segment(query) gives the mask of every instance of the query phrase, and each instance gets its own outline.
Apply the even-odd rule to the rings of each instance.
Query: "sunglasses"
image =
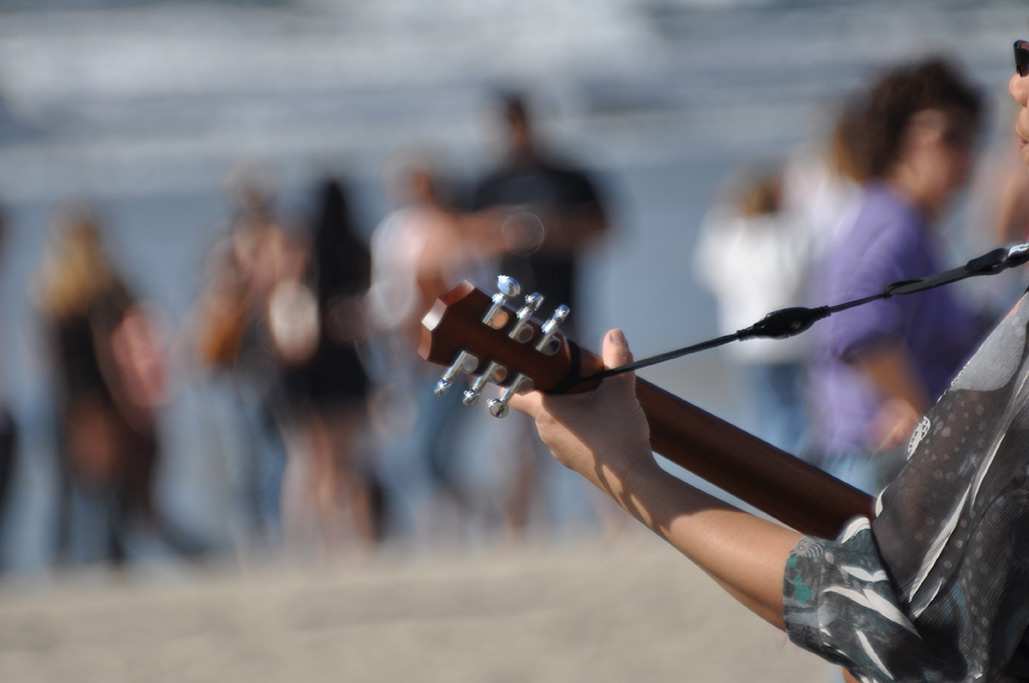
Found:
[[[1029,41],[1023,40],[1018,40],[1014,42],[1014,58],[1016,71],[1020,77],[1026,77],[1029,73]]]

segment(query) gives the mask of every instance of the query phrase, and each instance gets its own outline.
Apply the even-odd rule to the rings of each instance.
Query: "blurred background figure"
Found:
[[[8,533],[9,510],[18,451],[18,431],[14,416],[7,402],[6,387],[4,380],[4,364],[0,361],[0,573],[5,569],[5,559],[3,550]],[[3,265],[5,241],[7,229],[6,216],[3,206],[0,206],[0,269]]]
[[[123,280],[103,248],[99,220],[88,207],[67,208],[57,219],[57,231],[46,255],[39,278],[39,308],[49,352],[56,401],[58,500],[56,523],[56,554],[58,562],[101,560],[119,565],[132,558],[131,540],[141,533],[156,536],[173,552],[183,557],[197,557],[205,547],[162,515],[155,499],[155,481],[160,461],[159,408],[165,402],[166,376],[163,345],[152,317]]]
[[[508,93],[499,97],[496,103],[496,124],[501,141],[502,155],[497,165],[476,182],[470,201],[474,210],[502,209],[496,212],[498,226],[507,243],[507,250],[499,263],[501,272],[517,278],[526,292],[539,291],[554,305],[563,303],[575,310],[577,306],[578,263],[585,251],[607,233],[609,225],[605,202],[596,183],[585,170],[554,153],[540,137],[526,96],[520,93]]]
[[[809,262],[817,261],[840,236],[842,232],[851,228],[859,210],[862,192],[860,184],[855,180],[856,173],[851,167],[853,161],[849,152],[849,118],[838,112],[832,119],[827,135],[817,134],[813,145],[809,143],[792,154],[783,171],[783,209],[807,226],[809,231],[805,238],[811,243],[798,245],[807,250]]]
[[[495,107],[503,150],[500,161],[475,184],[470,207],[477,211],[495,210],[495,228],[506,242],[506,251],[500,259],[499,272],[519,279],[524,293],[541,292],[546,300],[540,315],[563,303],[571,307],[572,315],[564,331],[573,337],[579,302],[577,297],[578,265],[582,256],[608,232],[609,222],[604,200],[596,183],[583,169],[553,153],[540,138],[526,97],[520,93],[507,93],[498,98]],[[525,437],[521,443],[506,505],[506,517],[509,529],[517,535],[523,534],[529,521],[532,503],[541,484],[539,478],[541,455],[529,423],[520,416],[512,416],[525,424]]]
[[[371,259],[368,247],[359,236],[348,194],[340,178],[330,177],[320,180],[315,194],[317,207],[310,221],[304,267],[294,274],[285,271],[270,292],[268,314],[272,338],[285,366],[280,411],[287,424],[289,452],[282,502],[287,539],[335,550],[355,541],[369,546],[384,539],[386,520],[385,491],[364,440],[370,389],[369,378],[358,349],[368,336],[366,297],[371,277]]]
[[[197,325],[197,351],[201,364],[218,377],[224,377],[230,386],[243,443],[241,469],[242,507],[251,532],[260,542],[275,544],[280,539],[281,525],[280,501],[285,463],[285,441],[275,411],[275,400],[281,383],[282,363],[275,350],[268,324],[269,294],[286,269],[298,272],[302,265],[298,257],[288,259],[287,238],[277,220],[273,197],[266,181],[249,171],[241,171],[229,179],[229,190],[234,206],[234,213],[227,238],[217,243],[211,253],[207,286],[200,298]]]
[[[807,216],[786,206],[784,169],[779,165],[745,172],[733,185],[726,200],[711,211],[701,227],[694,259],[698,279],[710,289],[718,302],[720,325],[723,333],[730,334],[752,324],[771,311],[803,304],[811,256],[816,239]],[[755,434],[790,453],[801,453],[806,433],[805,366],[809,345],[805,337],[796,337],[788,340],[753,340],[729,346],[729,350],[743,371]]]
[[[983,114],[981,96],[956,67],[936,57],[893,67],[851,100],[842,122],[840,139],[846,143],[847,165],[863,188],[855,221],[832,242],[818,267],[812,295],[818,301],[840,302],[878,292],[894,281],[919,277],[942,270],[937,225],[955,196],[965,187],[973,167],[974,144]],[[985,331],[984,325],[957,301],[954,289],[941,288],[915,296],[885,300],[837,314],[815,329],[815,353],[812,371],[815,451],[823,454],[828,471],[872,494],[891,478],[904,459],[895,450],[911,433],[920,415],[943,389]]]
[[[411,481],[419,475],[427,477],[431,488],[428,510],[415,512],[415,519],[441,530],[465,531],[467,523],[497,516],[465,480],[460,439],[472,413],[463,407],[459,386],[437,398],[432,392],[440,371],[419,361],[416,351],[421,332],[420,319],[438,297],[464,278],[488,287],[493,278],[483,261],[498,250],[497,233],[482,223],[493,219],[458,213],[443,188],[444,182],[429,160],[412,155],[397,167],[390,185],[397,208],[389,214],[372,233],[373,283],[369,299],[384,361],[375,419],[378,430],[390,441],[403,434],[411,445],[413,464],[425,470],[415,475],[404,466],[395,478]],[[417,533],[433,532],[437,529],[418,529]]]

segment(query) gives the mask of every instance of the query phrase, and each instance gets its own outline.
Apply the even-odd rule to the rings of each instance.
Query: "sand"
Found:
[[[0,592],[0,680],[6,683],[160,681],[180,683],[242,681],[300,682],[383,681],[676,681],[732,681],[829,681],[829,667],[788,643],[785,635],[753,616],[722,593],[712,581],[669,548],[651,538],[634,535],[616,542],[575,544],[564,547],[522,546],[410,559],[402,554],[288,566],[282,563],[249,570],[223,568],[141,575],[79,574],[40,584],[8,584]]]

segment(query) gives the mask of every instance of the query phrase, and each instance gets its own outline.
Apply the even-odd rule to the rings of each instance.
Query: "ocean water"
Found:
[[[303,190],[320,171],[342,171],[354,181],[365,226],[369,231],[387,210],[383,164],[404,150],[428,150],[458,179],[470,177],[496,153],[487,115],[491,92],[516,86],[531,90],[544,134],[553,146],[595,170],[609,194],[616,230],[606,244],[588,257],[584,275],[585,309],[573,312],[589,339],[615,324],[623,328],[640,356],[716,334],[714,303],[694,282],[689,267],[696,227],[725,177],[742,165],[782,158],[817,135],[838,99],[876,69],[904,57],[940,50],[966,65],[994,102],[989,150],[1005,141],[1011,109],[1005,101],[1012,40],[1029,32],[1029,14],[1020,2],[842,2],[675,0],[480,1],[286,2],[8,2],[0,2],[0,196],[10,211],[13,231],[0,273],[0,392],[10,399],[27,431],[9,558],[17,569],[29,572],[45,565],[51,505],[47,380],[32,300],[34,277],[56,203],[73,197],[96,202],[110,222],[110,246],[135,285],[162,311],[167,327],[182,336],[201,281],[205,254],[226,224],[225,176],[242,161],[256,165],[278,181],[287,207],[303,206]],[[184,366],[164,425],[168,440],[162,492],[168,510],[229,543],[238,536],[239,504],[230,494],[241,447],[224,392]],[[713,353],[646,371],[644,375],[725,417],[747,424],[738,379],[722,354]]]

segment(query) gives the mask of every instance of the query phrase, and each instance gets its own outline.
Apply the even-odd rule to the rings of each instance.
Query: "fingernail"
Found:
[[[628,344],[623,332],[619,329],[615,329],[610,332],[610,337],[612,341],[618,344],[627,346]]]

